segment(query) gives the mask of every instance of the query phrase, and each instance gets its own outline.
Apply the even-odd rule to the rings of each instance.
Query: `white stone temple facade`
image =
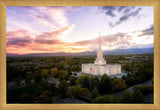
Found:
[[[106,64],[106,61],[104,57],[103,56],[103,52],[101,48],[101,39],[99,34],[99,47],[97,53],[97,57],[95,61],[94,60],[94,64],[82,64],[82,72],[85,73],[96,75],[100,75],[107,74],[108,76],[113,75],[120,74],[121,72],[121,65],[119,64],[110,65],[112,64]]]

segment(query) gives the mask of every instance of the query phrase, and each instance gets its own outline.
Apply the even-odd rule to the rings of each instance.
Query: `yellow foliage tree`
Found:
[[[56,76],[58,76],[58,69],[56,68],[52,68],[50,71],[51,75]]]
[[[41,76],[46,79],[48,75],[49,70],[47,69],[43,69],[41,72]]]
[[[126,84],[125,80],[121,79],[115,78],[113,81],[114,88],[117,90],[121,90],[126,88]]]

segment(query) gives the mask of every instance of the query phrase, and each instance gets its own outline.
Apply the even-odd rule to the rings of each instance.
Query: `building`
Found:
[[[97,53],[97,58],[95,59],[94,64],[82,64],[82,72],[85,73],[96,75],[100,75],[107,74],[108,76],[112,75],[116,75],[121,73],[121,65],[119,64],[110,65],[112,64],[106,64],[106,61],[104,57],[103,56],[103,52],[101,48],[101,39],[99,34],[99,47]]]

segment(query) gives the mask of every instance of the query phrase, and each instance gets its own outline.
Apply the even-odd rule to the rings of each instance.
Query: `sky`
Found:
[[[45,7],[17,7],[7,6],[7,33],[6,37],[7,39],[7,53],[17,54],[40,53],[54,53],[59,52],[76,53],[88,51],[93,51],[97,50],[98,46],[98,42],[99,34],[100,33],[102,45],[102,50],[126,49],[133,48],[149,48],[154,46],[154,8],[151,6],[94,6],[87,7],[89,6],[76,7],[78,6],[70,7],[47,6]]]

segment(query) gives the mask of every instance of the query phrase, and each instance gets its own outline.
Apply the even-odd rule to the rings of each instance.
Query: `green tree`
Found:
[[[34,74],[34,81],[37,83],[41,82],[42,78],[41,74],[39,74],[39,71],[36,71]]]
[[[58,64],[57,66],[58,70],[64,70],[64,66],[62,64]]]
[[[59,92],[63,98],[64,97],[66,96],[67,89],[68,91],[69,83],[65,80],[61,80],[60,85],[59,83],[58,87]]]
[[[50,71],[51,75],[56,76],[58,76],[58,69],[56,68],[52,68]]]
[[[113,84],[111,78],[109,77],[105,74],[106,75],[103,75],[100,81],[100,87],[101,93],[106,94],[111,93],[113,90]]]
[[[83,75],[82,75],[76,80],[76,84],[82,84],[83,83],[85,78],[87,79],[91,79],[89,77],[89,75],[85,74]]]
[[[141,90],[135,90],[133,94],[132,93],[133,98],[133,102],[136,103],[141,103],[143,101],[144,97],[142,92],[139,91]]]
[[[121,102],[125,103],[129,103],[132,102],[133,98],[131,93],[126,89],[123,94],[123,96],[121,100]]]
[[[30,84],[33,77],[32,73],[31,72],[27,72],[26,75],[25,83],[26,82],[28,84]]]
[[[95,103],[118,103],[119,101],[119,99],[111,96],[112,95],[106,95],[102,96],[99,96],[95,98],[92,102]]]
[[[75,81],[76,83],[77,78],[75,77],[71,77],[70,80],[70,85],[72,86],[76,84]]]
[[[91,86],[90,88],[91,84],[90,86],[90,81],[89,77],[84,77],[82,84],[82,88],[86,88],[90,90]]]
[[[49,71],[48,69],[42,69],[41,74],[42,78],[47,79],[47,78]]]
[[[92,92],[92,94],[91,98],[93,99],[98,96],[99,96],[99,92],[97,88],[98,87],[95,87]]]
[[[100,88],[100,83],[98,77],[94,77],[92,81],[91,79],[91,91],[96,87],[98,90],[99,92]]]
[[[22,80],[22,77],[21,76],[17,76],[16,78],[15,76],[14,82],[15,82],[17,86],[19,86]]]
[[[69,74],[65,74],[64,78],[63,79],[68,81],[70,79],[70,75]]]
[[[52,94],[56,94],[58,89],[59,88],[57,88],[55,83],[51,84],[53,83],[49,83],[48,88],[48,90],[52,92]]]

